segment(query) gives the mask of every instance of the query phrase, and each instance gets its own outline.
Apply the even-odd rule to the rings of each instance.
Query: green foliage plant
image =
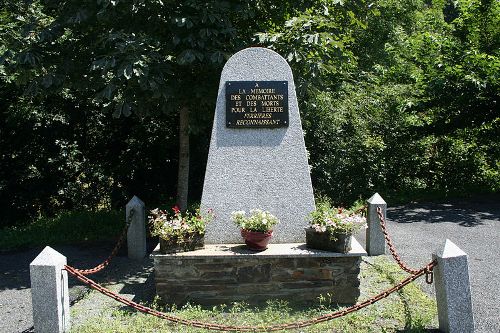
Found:
[[[311,218],[309,223],[311,228],[320,233],[328,233],[331,238],[335,238],[335,234],[352,234],[367,226],[365,217],[360,214],[341,208],[333,207],[327,202],[321,202],[317,204],[316,210],[310,214]]]
[[[122,207],[133,194],[148,202],[157,203],[175,195],[176,177],[171,176],[184,159],[185,173],[177,178],[189,178],[189,197],[194,200],[200,195],[220,72],[229,55],[251,45],[271,48],[283,56],[293,69],[315,191],[329,196],[339,206],[379,191],[386,193],[386,198],[410,200],[423,197],[466,196],[473,192],[500,191],[500,118],[498,114],[500,83],[500,1],[491,0],[426,1],[422,0],[332,1],[213,0],[165,1],[84,1],[68,0],[18,1],[0,0],[0,135],[0,209],[4,212],[0,226],[20,224],[28,218],[52,217],[64,211]],[[191,139],[179,151],[179,138],[184,136]],[[180,127],[180,110],[185,110],[186,122]]]
[[[83,211],[62,212],[51,218],[43,217],[29,222],[24,225],[4,227],[0,229],[0,251],[9,251],[20,250],[28,248],[59,245],[71,245],[89,242],[115,242],[118,236],[125,226],[124,220],[121,212],[115,211],[100,210],[95,212]]]
[[[271,26],[267,31],[256,34],[258,41],[281,54],[288,62],[292,68],[298,90],[299,100],[303,100],[323,90],[329,90],[351,74],[356,69],[357,59],[352,49],[355,42],[354,33],[359,30],[363,30],[366,26],[365,18],[369,9],[365,1],[348,2],[342,1],[319,0],[311,2],[304,2],[292,8],[296,9],[290,13],[283,24]]]
[[[259,209],[252,209],[249,216],[247,216],[245,211],[235,211],[231,213],[231,218],[236,225],[245,230],[257,232],[267,232],[272,230],[275,225],[279,223],[278,218],[266,211]]]
[[[150,211],[149,222],[151,234],[166,240],[174,240],[180,242],[191,237],[194,234],[199,234],[204,235],[206,229],[206,225],[212,221],[214,217],[213,211],[210,209],[205,213],[201,214],[198,208],[194,213],[187,211],[183,214],[178,207],[175,206],[172,208],[173,214],[157,208]]]
[[[149,202],[161,202],[164,197],[177,194],[169,188],[175,188],[176,178],[170,176],[181,160],[189,166],[189,150],[194,151],[191,173],[195,178],[191,183],[190,196],[196,197],[203,181],[203,170],[220,73],[225,61],[237,51],[254,43],[253,34],[281,20],[291,3],[277,4],[270,0],[248,1],[203,0],[177,1],[80,1],[72,0],[14,1],[0,0],[0,104],[4,106],[0,113],[0,163],[5,166],[4,170],[19,170],[12,176],[0,171],[0,209],[17,213],[8,220],[14,221],[23,216],[51,215],[63,210],[94,208],[103,202],[112,207],[121,206],[134,193]],[[184,167],[182,177],[183,193],[187,193],[188,167]],[[191,137],[191,145],[186,139],[179,152],[178,137]],[[186,120],[180,127],[179,113],[183,113]]]

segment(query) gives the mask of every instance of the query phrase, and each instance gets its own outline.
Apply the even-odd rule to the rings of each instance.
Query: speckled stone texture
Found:
[[[68,332],[70,328],[69,296],[68,289],[68,279],[67,272],[63,269],[67,262],[66,257],[48,246],[30,263],[30,272],[33,318],[35,332],[53,333]]]
[[[387,212],[387,205],[383,198],[376,192],[372,197],[367,200],[368,207],[367,222],[368,227],[366,231],[366,250],[370,256],[382,255],[386,253],[386,241],[380,225],[380,221],[378,215],[377,208],[380,207],[383,215],[386,220]]]
[[[471,333],[475,331],[471,297],[470,282],[468,266],[468,255],[448,239],[446,241],[442,249],[433,254],[433,259],[437,259],[437,265],[434,271],[434,279],[438,311],[439,329],[444,332],[451,333]]]
[[[227,304],[237,301],[244,301],[251,304],[264,304],[265,300],[276,299],[287,300],[293,303],[306,304],[315,303],[320,295],[332,297],[332,301],[341,304],[354,304],[359,296],[359,278],[361,255],[367,254],[355,240],[355,244],[349,254],[344,254],[306,249],[304,244],[272,244],[267,251],[255,253],[238,244],[216,245],[209,245],[203,250],[172,254],[161,254],[158,247],[152,254],[155,267],[155,278],[157,294],[167,303],[183,304],[189,302],[208,305]]]
[[[128,257],[133,260],[140,261],[144,259],[146,255],[146,234],[145,211],[145,204],[136,195],[126,204],[126,218],[127,222],[133,209],[134,212],[131,218],[130,225],[127,231],[127,239]]]
[[[290,67],[282,57],[273,51],[262,48],[248,48],[237,53],[228,60],[221,75],[201,204],[202,210],[212,208],[216,215],[215,221],[208,225],[205,240],[207,244],[224,243],[238,243],[242,241],[238,228],[229,220],[232,211],[258,208],[269,211],[280,219],[281,223],[275,228],[272,243],[304,242],[308,215],[315,207],[308,162],[292,73]],[[225,81],[288,81],[289,111],[289,127],[271,129],[267,128],[226,128],[225,119]]]

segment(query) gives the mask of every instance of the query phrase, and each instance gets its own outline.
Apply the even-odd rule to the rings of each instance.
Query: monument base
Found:
[[[264,304],[265,300],[274,299],[288,300],[294,303],[316,303],[320,295],[327,296],[332,302],[340,304],[354,304],[359,296],[359,277],[361,257],[368,254],[353,237],[351,251],[345,254],[309,249],[303,243],[271,244],[264,252],[253,252],[240,244],[208,244],[204,249],[181,253],[161,254],[158,246],[151,255],[154,260],[156,292],[166,303],[183,304],[187,302],[206,305],[227,304],[237,301],[242,301],[252,304]]]

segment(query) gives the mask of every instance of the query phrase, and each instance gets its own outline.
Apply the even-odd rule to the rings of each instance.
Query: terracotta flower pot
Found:
[[[241,235],[244,239],[246,244],[250,250],[261,251],[265,250],[270,241],[272,237],[273,231],[262,232],[256,231],[250,231],[245,229],[241,229]]]
[[[327,232],[317,232],[311,228],[306,228],[306,246],[309,248],[329,251],[333,252],[346,253],[351,250],[351,234],[336,233],[332,235]]]

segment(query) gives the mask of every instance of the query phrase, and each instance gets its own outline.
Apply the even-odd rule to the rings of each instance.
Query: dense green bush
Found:
[[[411,159],[411,152],[408,146],[404,149],[396,145],[404,134],[403,128],[405,120],[399,109],[407,97],[411,97],[411,87],[402,85],[386,86],[344,84],[339,92],[331,93],[327,92],[318,94],[304,109],[306,140],[310,153],[313,183],[316,190],[331,197],[336,203],[348,203],[377,191],[385,190],[390,183],[394,182],[393,175],[401,175],[401,169],[397,165],[406,164],[405,160]],[[395,155],[388,157],[389,152]]]
[[[81,2],[72,0],[60,1],[15,2],[0,0],[0,192],[1,226],[67,210],[121,207],[134,193],[155,206],[176,195],[179,131],[178,109],[189,107],[191,145],[190,196],[192,200],[200,199],[218,80],[223,62],[235,51],[256,44],[274,49],[288,60],[294,72],[315,190],[332,198],[336,204],[347,204],[378,191],[386,195],[416,197],[423,193],[446,195],[500,190],[500,122],[498,103],[500,88],[500,2],[493,0],[426,1],[421,0],[333,1],[209,1],[193,0],[181,2],[143,1],[136,2],[108,1]]]
[[[462,195],[483,190],[495,191],[499,189],[500,181],[498,152],[493,151],[496,142],[484,142],[481,129],[471,130],[458,130],[452,134],[419,136],[412,134],[418,120],[412,111],[403,109],[415,96],[412,85],[375,85],[371,84],[359,85],[346,84],[336,93],[319,93],[303,110],[304,124],[311,165],[314,188],[320,193],[325,194],[338,203],[348,204],[360,197],[366,198],[377,191],[393,197],[399,195],[418,197],[425,193],[447,195]]]
[[[472,191],[498,191],[500,187],[499,113],[497,103],[500,91],[499,22],[500,6],[499,2],[462,1],[444,6],[441,2],[426,3],[419,1],[389,1],[376,2],[374,9],[368,16],[366,29],[354,34],[357,38],[352,46],[359,64],[357,72],[346,77],[343,84],[336,89],[315,94],[304,103],[303,115],[305,119],[306,139],[311,156],[312,174],[315,188],[338,202],[352,201],[360,196],[366,197],[377,190],[392,195],[408,194],[414,197],[422,194],[465,195]]]
[[[70,99],[53,97],[34,102],[18,96],[0,114],[0,144],[1,148],[0,161],[0,207],[2,214],[0,225],[5,225],[44,215],[52,215],[62,210],[121,207],[134,193],[146,200],[158,200],[175,194],[175,181],[177,148],[176,121],[164,116],[134,117],[118,119],[111,118],[89,106]]]

